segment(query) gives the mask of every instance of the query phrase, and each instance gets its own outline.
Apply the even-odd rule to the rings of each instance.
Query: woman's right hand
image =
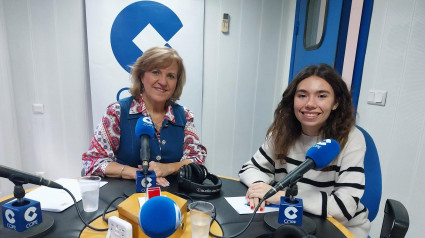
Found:
[[[272,186],[263,182],[258,182],[250,185],[249,186],[246,195],[246,199],[252,210],[258,205],[260,201],[264,196],[272,187]],[[276,193],[276,194],[269,198],[260,205],[259,211],[263,211],[265,206],[265,205],[272,204],[279,204],[280,202],[280,196],[284,196],[285,192],[284,191],[280,191]]]
[[[262,182],[257,182],[259,183],[254,183],[250,185],[249,186],[246,195],[246,199],[248,203],[248,204],[251,208],[251,210],[255,209],[258,205],[260,201],[264,196],[267,191],[271,188],[271,186]],[[259,211],[263,211],[266,204],[267,203],[268,205],[268,202],[263,202],[258,210]]]

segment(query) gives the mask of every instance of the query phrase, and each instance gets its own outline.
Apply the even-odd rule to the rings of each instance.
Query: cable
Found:
[[[63,187],[63,191],[64,189],[72,198],[78,214],[83,223],[88,227],[96,231],[108,231],[108,228],[101,228],[103,229],[93,227],[86,222],[81,215],[80,209],[79,208],[77,204],[77,202],[74,196],[67,188]]]
[[[124,195],[122,196],[117,197],[108,204],[104,211],[102,215],[102,219],[107,223],[108,223],[108,218],[105,217],[108,212],[107,211],[112,204],[116,201],[121,198],[125,200],[125,199],[129,197],[125,195]]]
[[[192,197],[188,195],[183,193],[177,193],[179,192],[175,193],[174,195],[184,197],[191,201],[191,204],[193,202],[193,198]]]
[[[252,222],[254,217],[255,217],[256,213],[261,205],[264,201],[264,199],[262,199],[258,204],[253,213],[251,218],[248,223],[243,229],[243,230],[238,233],[234,235],[228,236],[220,236],[213,234],[210,230],[209,235],[210,235],[217,238],[233,238],[238,236],[245,232],[248,228],[249,226]],[[210,223],[210,227],[215,220],[221,229],[222,225],[216,220],[216,209],[214,205],[214,215]],[[190,199],[192,203],[194,200],[189,195],[181,193],[175,193],[175,195],[179,195]]]
[[[246,226],[238,233],[234,235],[228,236],[220,236],[213,234],[210,230],[209,234],[214,237],[219,238],[233,238],[238,236],[245,232],[249,226],[252,222],[254,217],[255,217],[257,211],[261,205],[264,201],[264,199],[262,199],[258,204],[254,210],[254,211],[251,218]],[[215,210],[215,206],[214,209],[214,216],[213,220],[215,220],[216,213]],[[212,223],[211,221],[211,223],[210,226]]]

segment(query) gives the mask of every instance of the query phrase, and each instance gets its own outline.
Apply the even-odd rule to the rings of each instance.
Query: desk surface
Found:
[[[225,199],[225,197],[244,196],[246,191],[246,187],[238,181],[232,179],[222,178],[223,186],[219,196],[213,197],[204,197],[186,193],[178,188],[177,184],[174,179],[170,179],[171,185],[161,190],[175,194],[180,193],[191,196],[193,200],[205,200],[215,204],[217,216],[216,219],[220,225],[225,236],[236,234],[244,228],[250,219],[252,215],[239,215]],[[91,213],[82,212],[82,216],[87,222],[92,221],[101,216],[103,211],[110,202],[116,198],[125,194],[129,196],[135,192],[135,180],[125,180],[109,178],[104,178],[108,183],[100,189],[99,207],[98,211]],[[60,213],[46,212],[54,218],[55,222],[54,226],[50,232],[46,237],[79,237],[85,226],[79,218],[74,206],[71,207]],[[316,232],[315,236],[318,238],[325,237],[353,237],[346,228],[333,219],[324,219],[316,216],[308,215],[316,224]],[[265,226],[264,219],[264,214],[256,214],[250,226],[240,237],[255,237],[272,232]],[[123,201],[118,200],[109,210],[114,210],[118,204]],[[81,202],[77,204],[83,211]]]

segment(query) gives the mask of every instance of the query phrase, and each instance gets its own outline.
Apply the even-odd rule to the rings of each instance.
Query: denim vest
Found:
[[[172,108],[175,119],[175,124],[167,119],[164,119],[160,132],[161,140],[159,144],[156,133],[150,140],[150,161],[154,161],[164,163],[168,163],[179,162],[183,156],[184,130],[186,122],[186,118],[184,108],[178,104],[172,103]],[[135,134],[135,127],[138,119],[142,116],[142,113],[134,114],[128,114],[134,97],[128,97],[118,101],[121,107],[120,125],[120,142],[116,162],[134,167],[141,165],[140,154],[140,138],[137,138]]]

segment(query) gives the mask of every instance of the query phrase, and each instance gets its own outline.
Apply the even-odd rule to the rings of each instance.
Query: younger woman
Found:
[[[252,208],[256,207],[265,194],[271,189],[273,184],[281,180],[305,160],[305,156],[308,149],[318,142],[328,138],[334,139],[340,144],[341,150],[338,156],[323,170],[309,170],[298,183],[298,197],[303,199],[304,210],[312,214],[327,217],[333,217],[346,227],[357,237],[367,237],[370,229],[367,210],[360,201],[364,191],[364,185],[365,179],[363,163],[366,149],[365,140],[362,134],[354,125],[353,107],[350,94],[346,85],[339,74],[331,66],[324,64],[306,67],[295,77],[283,94],[282,99],[275,111],[273,123],[268,130],[266,139],[264,143],[248,162],[243,165],[239,173],[241,181],[248,186],[246,198]],[[266,203],[280,204],[280,196],[285,196],[285,191],[280,191],[268,199]],[[262,203],[260,209],[261,211],[266,204]]]

